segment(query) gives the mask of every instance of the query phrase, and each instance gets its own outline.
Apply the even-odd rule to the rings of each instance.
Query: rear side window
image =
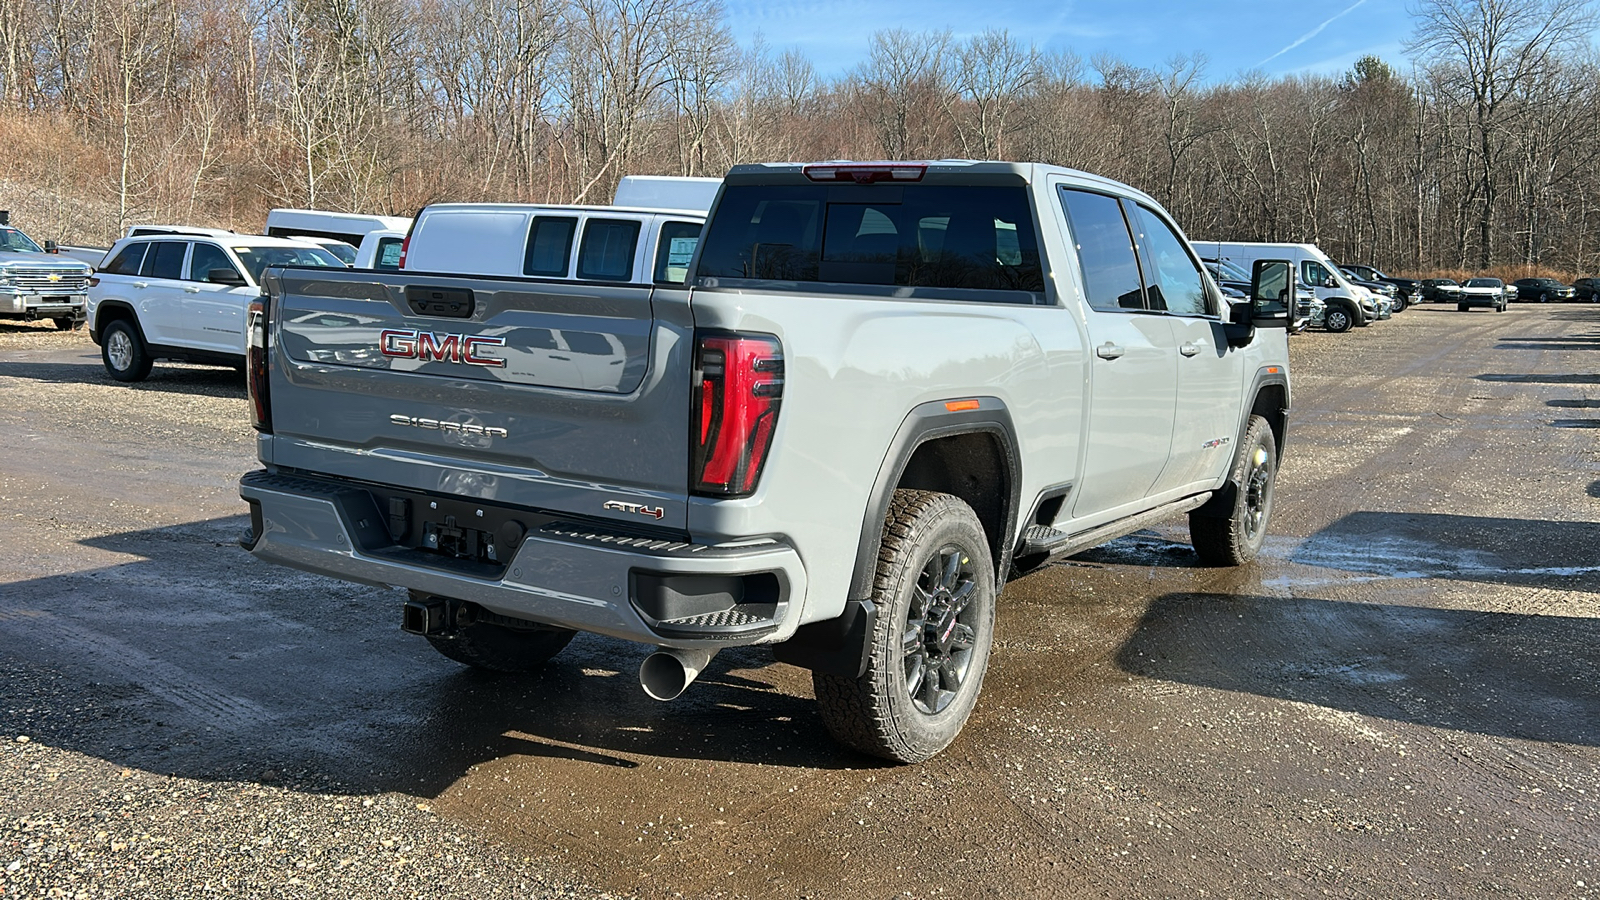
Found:
[[[135,275],[139,273],[147,249],[149,245],[143,241],[126,245],[109,263],[102,267],[101,272],[112,274]]]
[[[524,264],[524,273],[531,276],[566,277],[569,267],[572,242],[578,219],[565,217],[535,217],[530,226]]]
[[[1108,195],[1062,188],[1059,192],[1067,213],[1082,272],[1088,300],[1092,308],[1104,311],[1145,309],[1143,289],[1133,240],[1119,200]]]
[[[214,245],[196,242],[191,256],[189,281],[208,281],[210,272],[214,269],[225,269],[236,272],[235,267],[222,250]]]
[[[634,255],[641,223],[636,220],[591,219],[586,223],[578,257],[577,278],[584,280],[627,281],[632,277]]]
[[[870,186],[795,185],[791,186],[727,185],[715,217],[708,227],[696,276],[953,289],[964,292],[951,298],[1035,302],[1044,285],[1032,211],[1023,185],[961,186],[915,184]],[[1009,294],[975,298],[969,291],[1003,291]],[[925,296],[944,297],[937,289]]]
[[[662,224],[655,260],[653,281],[663,284],[682,284],[686,278],[688,266],[700,237],[703,225],[687,222],[666,222]]]
[[[174,241],[159,241],[151,243],[151,250],[147,253],[142,273],[147,276],[164,279],[181,280],[183,276],[183,265],[188,246],[188,242]]]

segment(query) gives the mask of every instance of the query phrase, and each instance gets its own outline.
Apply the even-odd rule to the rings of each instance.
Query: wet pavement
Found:
[[[387,825],[439,859],[442,842],[474,848],[467,861],[399,892],[433,896],[552,896],[565,891],[696,897],[1588,897],[1600,887],[1600,448],[1600,306],[1515,306],[1505,315],[1422,306],[1354,334],[1292,337],[1296,405],[1265,558],[1239,570],[1199,569],[1181,522],[1140,533],[1011,583],[1000,599],[996,652],[975,717],[949,752],[919,767],[889,767],[832,745],[813,707],[808,675],[756,649],[725,651],[681,700],[665,705],[644,698],[635,675],[645,647],[582,635],[540,675],[495,678],[465,670],[398,629],[400,595],[259,564],[234,544],[246,527],[235,480],[255,463],[240,377],[230,371],[162,365],[136,388],[109,382],[85,337],[0,326],[0,826],[0,886],[11,896],[49,888],[51,875],[17,823],[48,819],[92,844],[130,779],[164,786],[139,814],[162,824],[176,855],[228,845],[214,833],[289,803],[299,825],[339,856],[339,816],[370,807],[396,810]],[[156,856],[137,867],[170,893],[128,887],[125,896],[189,896],[235,864],[213,858],[203,876]],[[323,867],[297,868],[300,896],[356,896]],[[237,805],[190,834],[177,812],[214,793]],[[53,765],[77,772],[70,799],[38,774]],[[369,840],[349,852],[394,853]]]

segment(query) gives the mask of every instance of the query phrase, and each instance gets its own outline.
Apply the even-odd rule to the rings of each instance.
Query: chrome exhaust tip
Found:
[[[639,676],[641,686],[650,697],[659,701],[670,701],[681,695],[704,670],[718,651],[698,649],[674,649],[666,648],[658,651],[645,658],[640,667]]]

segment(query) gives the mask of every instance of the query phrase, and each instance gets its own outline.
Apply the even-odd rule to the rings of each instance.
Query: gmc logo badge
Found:
[[[658,520],[663,518],[665,513],[664,507],[658,506],[654,507],[638,504],[612,500],[603,502],[602,509],[633,513],[652,517]]]
[[[482,355],[483,348],[506,346],[506,339],[499,337],[466,336],[461,334],[442,334],[405,329],[385,329],[380,334],[380,352],[387,357],[490,367],[506,367],[506,359]]]

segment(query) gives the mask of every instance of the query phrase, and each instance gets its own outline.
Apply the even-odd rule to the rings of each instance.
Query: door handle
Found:
[[[1108,341],[1096,348],[1096,355],[1102,359],[1111,360],[1117,359],[1124,355],[1125,351],[1123,347]]]
[[[199,293],[201,289],[197,286],[185,286],[183,290],[187,293]]]
[[[148,282],[137,281],[133,283],[133,287],[140,289],[148,288]]]
[[[1182,344],[1179,348],[1179,352],[1186,357],[1192,357],[1198,355],[1203,347],[1197,342],[1192,341]]]

